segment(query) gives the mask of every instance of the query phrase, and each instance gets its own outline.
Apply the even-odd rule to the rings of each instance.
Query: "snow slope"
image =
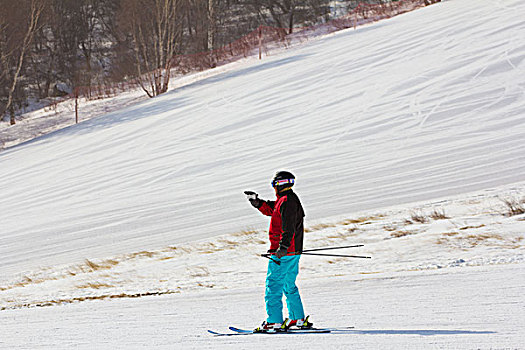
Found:
[[[349,30],[168,93],[164,95],[15,147],[0,154],[0,201],[1,213],[0,264],[2,276],[39,266],[76,262],[88,257],[102,257],[144,249],[158,249],[174,243],[207,238],[251,227],[265,227],[266,218],[255,218],[241,191],[252,188],[266,197],[272,196],[269,180],[276,169],[289,169],[297,174],[297,190],[306,204],[308,220],[457,194],[525,180],[524,126],[525,100],[525,39],[524,3],[520,1],[469,1],[445,2],[353,31]]]
[[[510,215],[504,199],[525,205],[525,157],[522,146],[525,133],[525,4],[521,1],[458,0],[445,2],[355,30],[343,31],[259,62],[247,61],[230,66],[227,71],[122,110],[42,137],[0,153],[0,349],[231,348],[336,348],[401,349],[444,348],[522,348],[525,343],[524,310],[525,214]],[[251,328],[264,318],[264,275],[267,261],[257,256],[267,248],[265,231],[268,221],[249,206],[241,191],[252,188],[268,199],[273,194],[268,183],[275,170],[286,168],[297,174],[297,190],[307,211],[306,248],[364,243],[347,254],[370,255],[372,260],[303,256],[299,283],[306,310],[319,326],[357,326],[345,334],[298,336],[288,335],[215,338],[205,332],[209,328],[224,330],[229,323]]]
[[[325,221],[306,227],[305,244],[308,249],[336,246],[366,245],[330,253],[369,256],[373,259],[304,256],[300,280],[309,281],[337,276],[349,276],[360,279],[367,276],[386,278],[402,275],[416,271],[427,271],[495,265],[525,263],[525,213],[511,216],[500,198],[525,198],[524,184],[519,188],[500,188],[460,197],[453,200],[441,200],[409,206],[357,213],[334,221]],[[215,237],[200,241],[183,243],[156,250],[146,250],[39,269],[21,274],[0,286],[0,311],[4,310],[69,304],[84,301],[155,295],[189,294],[210,288],[217,290],[233,290],[250,285],[262,288],[267,261],[258,256],[267,249],[267,234],[263,230],[248,230]]]
[[[198,293],[77,304],[47,308],[0,311],[1,334],[0,348],[13,349],[257,349],[265,348],[310,349],[523,349],[525,335],[523,306],[524,279],[516,279],[522,272],[522,266],[507,265],[460,269],[452,272],[412,273],[404,276],[371,278],[335,277],[300,283],[305,303],[319,325],[340,326],[356,325],[356,329],[345,334],[311,335],[298,336],[292,335],[223,337],[215,338],[206,333],[206,329],[226,330],[226,325],[249,326],[261,318],[263,307],[263,287],[246,286],[233,291],[205,290]]]

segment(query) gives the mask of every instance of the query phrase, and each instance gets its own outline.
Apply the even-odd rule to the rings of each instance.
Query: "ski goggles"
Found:
[[[282,179],[278,180],[273,180],[271,183],[272,187],[281,186],[286,185],[288,184],[293,185],[295,180],[293,179]]]

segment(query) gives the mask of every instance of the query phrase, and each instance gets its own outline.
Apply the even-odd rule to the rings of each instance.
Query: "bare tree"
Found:
[[[249,0],[249,4],[257,13],[259,17],[270,25],[274,25],[278,27],[287,29],[288,33],[292,34],[296,23],[307,24],[314,23],[329,12],[329,0],[308,0],[304,1],[296,0]]]
[[[207,42],[208,49],[214,49],[215,47],[215,42],[216,22],[215,18],[216,14],[216,0],[208,0],[208,16],[207,20],[208,24],[208,34],[207,32],[208,40],[208,44]]]
[[[141,87],[149,97],[154,97],[167,91],[171,73],[172,60],[177,42],[181,35],[179,16],[179,10],[180,0],[128,0],[121,14],[125,18],[122,29],[131,33],[137,78]]]
[[[44,2],[41,0],[35,0],[19,1],[15,3],[3,0],[1,5],[2,9],[0,21],[0,52],[0,60],[2,64],[2,76],[8,82],[7,97],[6,102],[0,115],[4,115],[7,110],[10,114],[10,125],[16,124],[15,117],[13,99],[25,59],[33,40],[35,33],[38,31],[40,18],[44,8]]]

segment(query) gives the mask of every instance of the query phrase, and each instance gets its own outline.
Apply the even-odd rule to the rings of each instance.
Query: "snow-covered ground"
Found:
[[[525,198],[523,190],[515,188],[500,188],[449,200],[438,200],[413,206],[388,208],[320,221],[307,227],[305,244],[309,249],[330,246],[366,245],[356,249],[331,252],[374,257],[370,260],[306,256],[301,278],[307,280],[336,276],[380,275],[385,277],[408,271],[418,271],[498,264],[525,264],[525,214],[509,216],[507,207],[501,199]],[[257,256],[267,249],[267,234],[261,230],[245,230],[198,241],[171,245],[159,250],[146,250],[96,259],[88,259],[80,263],[49,267],[20,274],[0,287],[0,310],[64,304],[87,300],[133,297],[139,295],[154,295],[186,293],[208,288],[228,291],[248,285],[263,285],[267,260]]]
[[[50,101],[34,104],[28,107],[29,111],[17,117],[15,126],[11,126],[8,120],[0,121],[0,150],[15,146],[51,132],[75,125],[75,100],[70,98],[57,98],[54,104]],[[79,122],[81,122],[102,116],[149,99],[142,90],[138,88],[101,99],[90,99],[82,98],[78,99],[79,107]],[[177,89],[193,83],[231,70],[238,66],[255,62],[257,57],[247,57],[234,63],[221,66],[215,69],[183,75],[173,72],[173,77],[170,82],[170,89]],[[45,107],[39,108],[40,104]]]
[[[226,325],[253,326],[255,320],[260,320],[263,308],[263,289],[259,286],[246,286],[232,290],[205,290],[198,292],[163,296],[88,302],[55,307],[1,311],[0,316],[1,331],[0,347],[7,349],[250,349],[271,348],[298,349],[524,349],[525,328],[523,290],[525,286],[523,275],[523,265],[498,265],[426,272],[415,271],[393,276],[338,276],[308,281],[301,279],[300,286],[305,307],[319,325],[342,326],[354,325],[357,329],[341,334],[315,335],[256,335],[232,337],[214,337],[206,333],[206,329],[226,330]]]
[[[524,261],[525,214],[511,215],[504,201],[514,200],[517,206],[525,206],[525,18],[524,1],[454,0],[441,3],[355,30],[343,31],[259,61],[246,60],[152,100],[141,102],[0,152],[0,348],[155,348],[275,347],[384,348],[522,348],[525,341]],[[345,253],[372,256],[372,260],[303,256],[300,283],[307,310],[319,326],[357,326],[349,334],[294,336],[215,338],[205,333],[207,327],[222,330],[229,324],[252,327],[264,319],[263,288],[266,260],[257,256],[267,249],[265,229],[268,222],[249,205],[242,192],[250,188],[268,199],[272,193],[269,182],[275,170],[287,169],[297,174],[297,191],[306,209],[306,248],[365,243]]]

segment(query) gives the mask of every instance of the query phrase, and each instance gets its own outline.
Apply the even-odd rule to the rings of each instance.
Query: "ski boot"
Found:
[[[309,320],[309,316],[305,317],[307,318],[297,320],[285,319],[281,327],[285,330],[287,330],[291,328],[291,327],[295,327],[299,329],[311,329],[313,326],[313,322],[312,324]]]
[[[257,333],[273,333],[286,331],[286,328],[283,328],[284,323],[268,323],[264,321],[261,326],[258,327],[252,332]]]

